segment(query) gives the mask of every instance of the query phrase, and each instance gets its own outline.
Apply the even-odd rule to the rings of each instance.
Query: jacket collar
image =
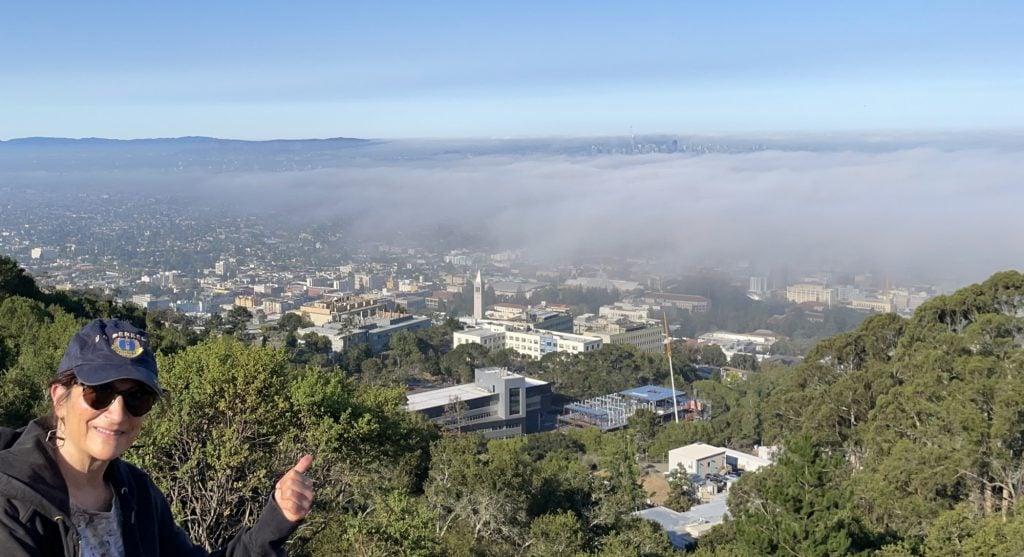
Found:
[[[24,501],[31,504],[51,517],[69,514],[69,500],[67,487],[53,453],[55,449],[47,440],[47,432],[51,429],[47,418],[40,418],[18,431],[20,435],[9,448],[0,451],[0,489],[6,496]]]
[[[50,420],[44,417],[32,421],[25,427],[15,431],[5,430],[2,435],[9,446],[0,450],[0,493],[30,503],[51,517],[70,515],[70,504],[67,486],[56,460],[55,447],[46,439],[52,427]],[[118,458],[109,464],[103,477],[112,486],[121,503],[122,512],[128,517],[135,511],[132,491],[136,488],[122,460]],[[15,439],[11,445],[10,439]]]

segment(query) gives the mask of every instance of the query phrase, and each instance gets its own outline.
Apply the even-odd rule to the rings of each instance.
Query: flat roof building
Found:
[[[389,348],[390,340],[393,335],[401,331],[408,331],[412,332],[432,327],[432,322],[428,317],[403,316],[394,318],[379,318],[374,321],[358,326],[348,326],[341,323],[330,323],[320,326],[302,328],[297,331],[300,336],[312,332],[330,339],[333,352],[341,352],[353,346],[368,344],[372,354],[379,354]]]
[[[461,432],[478,432],[490,439],[508,438],[544,430],[549,427],[550,421],[547,417],[550,411],[551,388],[549,383],[514,373],[505,368],[492,367],[488,368],[477,368],[474,373],[474,382],[407,395],[407,410],[419,412],[443,429]]]
[[[598,315],[612,321],[616,321],[620,319],[625,319],[635,322],[642,322],[648,318],[651,310],[650,306],[646,304],[637,305],[621,302],[617,302],[609,306],[608,304],[599,308]]]
[[[829,307],[838,299],[837,290],[819,284],[801,283],[790,285],[786,289],[786,297],[788,301],[796,303],[815,302],[824,304]]]
[[[707,312],[710,306],[710,300],[702,296],[661,292],[657,293],[651,293],[643,295],[643,301],[649,304],[654,304],[674,307],[688,311],[692,313],[702,313]]]
[[[634,281],[620,280],[592,277],[579,277],[568,279],[563,283],[565,286],[577,288],[599,288],[607,290],[617,290],[621,292],[631,292],[641,289],[640,283]]]
[[[644,318],[644,322],[633,322],[622,319],[614,320],[588,314],[575,318],[574,323],[574,332],[580,334],[601,338],[603,344],[632,345],[643,352],[656,353],[664,351],[664,334],[662,326],[655,321]]]
[[[722,474],[739,470],[752,472],[772,464],[770,448],[759,448],[760,457],[732,449],[714,446],[698,442],[683,446],[669,451],[668,458],[669,470],[673,470],[681,464],[688,473],[702,476],[707,473],[717,473]]]
[[[532,330],[526,326],[518,326],[494,323],[480,323],[481,327],[453,332],[453,346],[471,343],[481,344],[490,349],[499,349],[510,348],[522,355],[538,360],[545,354],[551,352],[583,353],[600,349],[602,342],[600,337],[542,330]]]
[[[724,448],[713,446],[698,442],[670,450],[668,454],[668,465],[670,471],[682,466],[690,474],[702,477],[706,474],[724,474],[730,471],[726,463],[726,452]]]
[[[501,349],[504,345],[504,332],[494,331],[483,328],[478,328],[453,332],[453,348],[461,345],[474,343],[479,344],[490,350],[493,349]]]

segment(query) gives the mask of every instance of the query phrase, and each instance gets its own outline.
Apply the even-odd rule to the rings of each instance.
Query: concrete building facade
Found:
[[[302,305],[298,310],[301,315],[308,318],[315,326],[322,326],[328,323],[345,321],[348,316],[354,319],[365,319],[390,310],[395,301],[382,298],[355,296],[345,296],[343,297],[328,298]]]
[[[407,395],[407,410],[419,412],[443,429],[461,432],[477,432],[489,439],[509,438],[546,429],[548,422],[546,417],[550,410],[551,390],[549,383],[514,373],[505,368],[477,368],[474,373],[474,382]]]
[[[710,307],[710,300],[702,296],[691,295],[659,292],[661,293],[652,293],[644,295],[643,300],[649,304],[661,305],[674,307],[694,313],[702,313],[707,312]]]
[[[527,328],[517,328],[489,323],[481,323],[482,327],[453,332],[453,347],[469,343],[476,343],[492,349],[510,348],[522,355],[537,359],[550,352],[582,353],[600,349],[603,341],[598,337],[551,331],[540,331]]]
[[[312,332],[330,339],[333,352],[341,352],[351,347],[364,344],[368,344],[372,354],[379,354],[389,348],[390,340],[393,335],[401,331],[408,331],[413,332],[431,327],[432,323],[428,317],[403,316],[395,318],[384,318],[356,327],[348,327],[341,323],[330,323],[324,326],[317,326],[299,329],[297,333],[301,336],[307,333]]]
[[[773,464],[773,447],[758,447],[758,455],[753,455],[732,449],[714,446],[699,442],[670,450],[668,454],[669,470],[673,470],[681,464],[688,473],[700,476],[710,473],[721,474],[730,473],[738,471],[752,472]]]
[[[664,351],[664,337],[663,328],[655,322],[632,322],[626,321],[608,322],[602,318],[588,323],[577,320],[575,330],[577,334],[601,338],[603,344],[631,345],[643,352],[655,353]]]
[[[791,285],[786,288],[786,300],[796,303],[814,302],[821,303],[831,306],[836,301],[837,295],[835,290],[819,284],[801,283]]]
[[[651,307],[645,304],[637,305],[622,302],[618,302],[608,306],[609,305],[599,307],[598,317],[602,317],[614,322],[620,319],[624,319],[636,322],[642,322],[649,318]]]
[[[682,447],[670,450],[668,454],[669,471],[681,466],[690,474],[702,477],[706,474],[724,474],[730,472],[726,460],[726,449],[702,443],[695,443]]]
[[[751,276],[749,279],[749,291],[759,295],[767,294],[769,290],[768,285],[768,278],[764,276]]]

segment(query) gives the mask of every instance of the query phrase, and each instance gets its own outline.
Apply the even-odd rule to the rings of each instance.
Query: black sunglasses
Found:
[[[138,386],[121,390],[117,389],[110,383],[96,385],[82,385],[84,401],[94,410],[103,410],[109,407],[119,395],[123,398],[126,410],[135,417],[141,417],[148,413],[159,398],[159,394],[144,386]]]

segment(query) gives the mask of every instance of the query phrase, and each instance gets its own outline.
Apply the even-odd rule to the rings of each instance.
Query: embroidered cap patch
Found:
[[[126,358],[136,358],[144,352],[144,345],[145,339],[140,335],[128,332],[117,332],[112,336],[111,345],[112,350],[117,354]]]

